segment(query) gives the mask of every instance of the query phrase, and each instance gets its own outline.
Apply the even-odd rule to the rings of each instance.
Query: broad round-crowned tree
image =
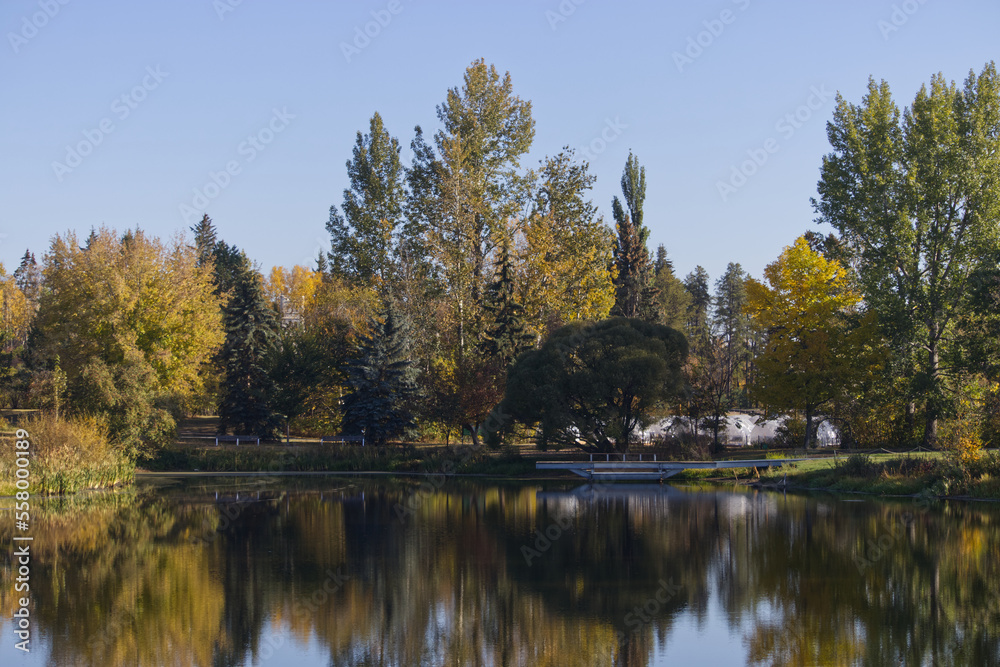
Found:
[[[555,445],[577,446],[592,452],[626,452],[636,430],[649,425],[666,403],[680,392],[683,380],[682,371],[688,348],[684,335],[672,328],[631,318],[616,317],[594,323],[572,323],[556,330],[540,348],[523,353],[509,370],[505,396],[499,412],[524,424],[537,426],[539,448]]]

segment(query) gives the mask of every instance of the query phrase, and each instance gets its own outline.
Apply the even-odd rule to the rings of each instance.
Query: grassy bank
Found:
[[[143,469],[158,472],[200,471],[205,472],[312,472],[320,471],[355,472],[367,471],[397,473],[407,472],[479,474],[501,476],[522,476],[535,474],[534,460],[522,457],[517,451],[493,452],[484,450],[474,451],[469,448],[384,448],[326,445],[322,446],[259,446],[207,448],[170,448],[159,453],[154,459],[143,462]]]
[[[996,452],[982,454],[978,459],[964,461],[951,454],[934,452],[902,455],[896,454],[856,454],[789,464],[781,468],[769,469],[760,473],[760,482],[765,485],[787,483],[787,487],[840,492],[868,493],[878,495],[910,495],[928,493],[941,497],[965,497],[989,499],[1000,499],[1000,455]]]
[[[12,496],[19,490],[16,485],[19,455],[27,450],[27,466],[19,466],[23,470],[27,470],[28,491],[33,495],[62,494],[88,489],[109,488],[130,483],[134,480],[135,464],[109,445],[101,426],[92,420],[57,420],[49,415],[25,421],[21,428],[27,433],[28,450],[19,449],[15,446],[18,439],[18,431],[5,432],[0,437],[0,496]]]

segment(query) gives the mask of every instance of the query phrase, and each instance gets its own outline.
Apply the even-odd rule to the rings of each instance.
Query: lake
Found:
[[[988,503],[894,501],[760,491],[739,487],[664,485],[495,484],[431,478],[275,477],[141,477],[133,489],[46,501],[32,511],[30,582],[30,653],[18,652],[11,620],[17,605],[17,565],[9,547],[0,563],[0,604],[3,610],[0,655],[2,665],[403,665],[709,665],[1000,665],[1000,505]],[[13,545],[13,513],[0,511],[3,544]]]

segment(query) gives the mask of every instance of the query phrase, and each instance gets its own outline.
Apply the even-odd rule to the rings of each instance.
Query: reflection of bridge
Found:
[[[782,465],[805,459],[757,459],[755,460],[720,461],[679,461],[667,462],[647,461],[597,461],[575,462],[540,461],[536,463],[536,469],[567,470],[582,477],[595,481],[645,481],[666,479],[688,469],[762,468]]]

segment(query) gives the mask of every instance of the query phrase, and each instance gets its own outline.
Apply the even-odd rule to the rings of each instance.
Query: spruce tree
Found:
[[[213,260],[213,255],[218,241],[216,231],[211,219],[207,214],[204,214],[202,220],[198,223],[190,228],[194,235],[195,245],[198,256],[198,266],[203,266],[209,263]]]
[[[657,249],[656,259],[654,265],[655,274],[654,283],[658,291],[656,299],[658,322],[680,331],[684,330],[687,319],[687,313],[691,300],[691,296],[685,288],[684,283],[675,276],[673,268],[673,262],[669,258],[664,245],[660,244]]]
[[[346,365],[350,392],[343,398],[343,433],[348,434],[363,435],[367,443],[382,447],[390,440],[405,436],[414,427],[413,404],[416,397],[416,367],[410,353],[409,326],[399,314],[391,298],[386,298],[381,319],[371,320],[371,332],[361,337],[357,353]]]
[[[320,274],[324,282],[329,279],[329,266],[326,254],[322,251],[319,251],[316,259],[316,272]]]
[[[654,271],[657,276],[666,269],[672,273],[674,268],[672,260],[669,259],[667,251],[664,245],[662,243],[657,246],[656,258],[654,262]]]
[[[501,255],[494,279],[487,288],[484,307],[492,323],[488,325],[479,349],[489,360],[495,360],[499,369],[505,369],[522,352],[532,346],[533,338],[525,329],[523,308],[517,299],[513,264],[509,240],[503,244]]]
[[[217,293],[223,295],[228,294],[243,277],[245,273],[252,271],[249,259],[235,244],[230,245],[222,241],[218,241],[212,251],[213,275]]]
[[[748,276],[739,263],[729,263],[725,273],[716,283],[716,295],[713,300],[715,327],[723,342],[723,360],[727,373],[726,393],[730,403],[735,403],[739,397],[735,395],[739,389],[740,381],[739,372],[744,369],[748,354],[748,344],[749,324],[746,312],[747,298],[746,281]]]
[[[261,276],[254,270],[244,267],[235,278],[229,301],[223,311],[226,337],[220,356],[225,372],[225,377],[219,409],[220,430],[255,435],[269,439],[275,436],[279,427],[279,419],[272,409],[274,385],[267,371],[269,356],[276,346],[279,328],[277,315],[265,296]]]
[[[37,264],[34,254],[26,250],[21,260],[19,267],[14,271],[13,275],[15,282],[18,288],[32,304],[37,304],[40,292],[41,272]]]
[[[691,297],[687,313],[686,334],[693,347],[696,340],[707,337],[709,333],[708,315],[711,303],[711,297],[709,289],[709,276],[706,270],[699,265],[685,277],[684,286]]]

